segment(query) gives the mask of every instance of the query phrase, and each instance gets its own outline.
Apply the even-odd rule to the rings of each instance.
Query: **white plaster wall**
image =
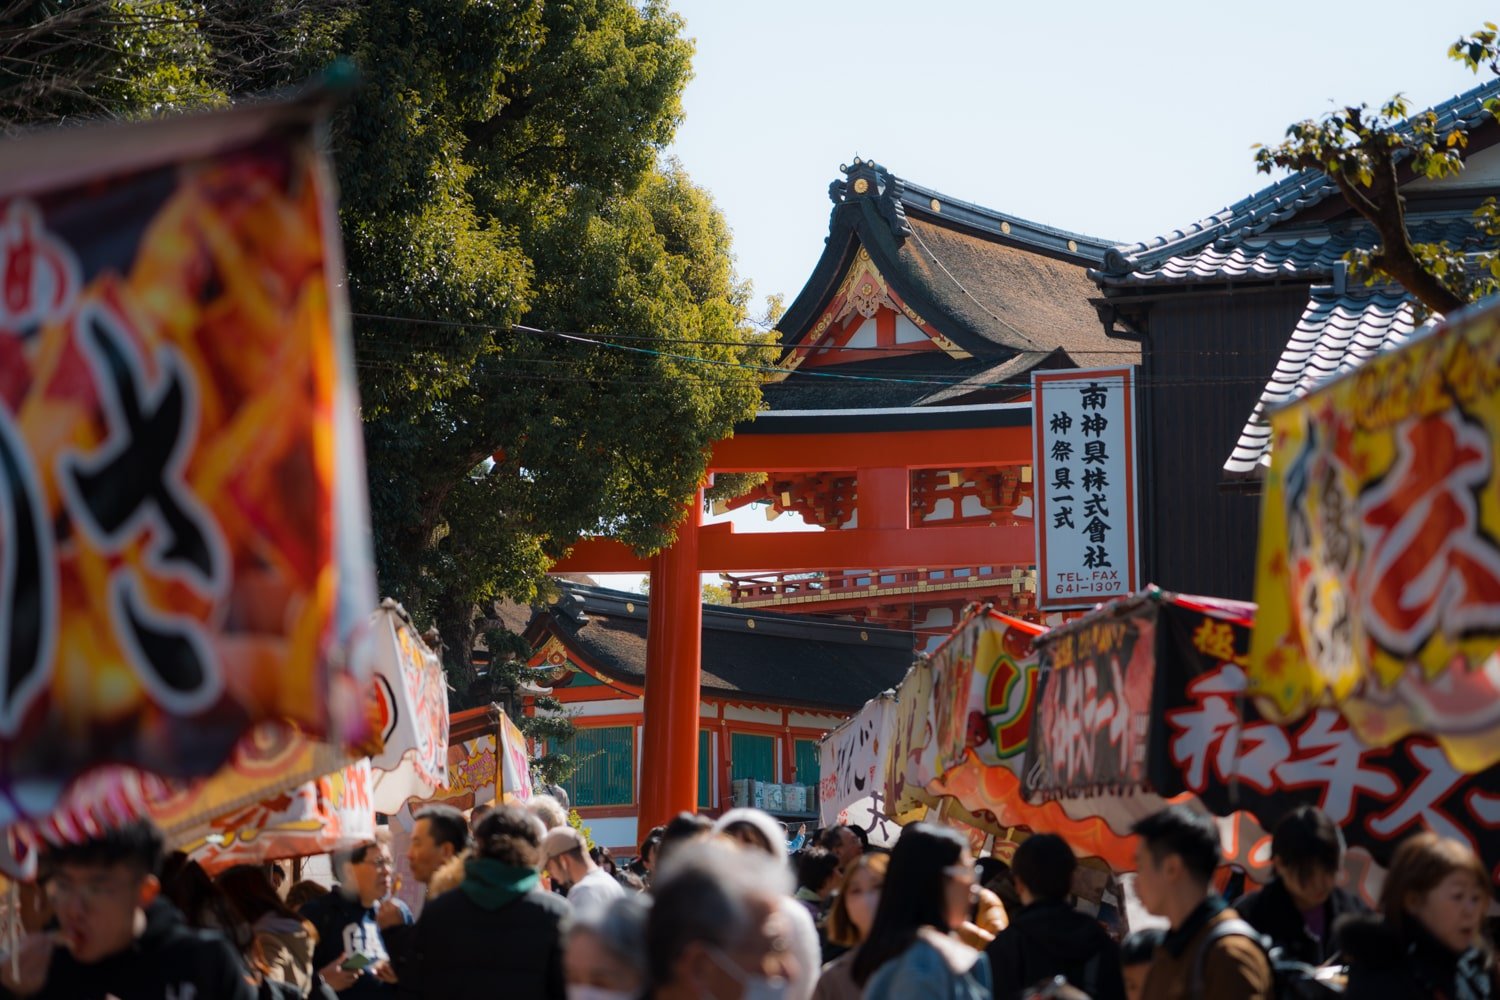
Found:
[[[780,710],[758,709],[735,705],[724,705],[724,718],[731,721],[752,722],[780,726],[782,721]]]
[[[626,817],[600,818],[584,818],[583,823],[588,828],[595,843],[607,847],[615,854],[623,857],[634,857],[638,851],[637,832],[638,817],[633,815]]]

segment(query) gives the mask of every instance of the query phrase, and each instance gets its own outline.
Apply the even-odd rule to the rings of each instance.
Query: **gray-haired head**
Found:
[[[647,927],[652,907],[652,899],[642,894],[631,894],[612,901],[605,906],[590,909],[573,921],[568,934],[590,933],[594,935],[599,943],[614,959],[633,970],[643,983],[648,975],[647,948]]]
[[[665,861],[652,886],[654,901],[647,929],[647,952],[652,983],[673,983],[677,961],[692,943],[701,942],[723,951],[730,951],[756,929],[756,902],[767,908],[776,908],[779,898],[791,894],[793,885],[787,865],[765,853],[713,841],[700,841],[682,844]]]
[[[549,795],[533,795],[526,803],[526,807],[541,821],[545,829],[549,830],[568,825],[568,812],[557,799]]]

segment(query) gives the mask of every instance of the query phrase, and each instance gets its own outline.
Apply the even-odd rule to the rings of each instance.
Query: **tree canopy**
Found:
[[[13,0],[0,41],[0,126],[12,127],[85,115],[132,116],[214,104],[298,83],[339,57],[353,59],[363,82],[331,127],[363,409],[377,565],[383,591],[403,602],[419,623],[438,625],[459,704],[488,699],[496,683],[475,687],[471,651],[482,633],[504,646],[485,610],[498,597],[530,601],[544,588],[546,567],[583,533],[608,533],[646,553],[669,543],[686,502],[703,478],[708,447],[757,409],[762,371],[775,354],[748,319],[749,287],[734,276],[729,229],[707,193],[663,153],[679,123],[693,53],[681,20],[660,0],[522,0],[500,4],[479,0],[78,0]],[[519,666],[495,649],[492,681],[513,690]]]
[[[1348,258],[1355,276],[1368,282],[1389,281],[1401,284],[1428,310],[1445,314],[1500,288],[1500,211],[1491,197],[1474,212],[1475,233],[1484,246],[1460,246],[1412,241],[1406,218],[1406,204],[1399,188],[1411,176],[1437,180],[1462,171],[1470,132],[1462,124],[1443,129],[1432,110],[1413,115],[1406,97],[1398,94],[1376,109],[1366,104],[1342,107],[1319,118],[1292,123],[1280,145],[1256,147],[1256,167],[1267,174],[1277,167],[1294,170],[1318,169],[1332,179],[1349,205],[1373,225],[1379,240],[1373,249],[1352,251]],[[1496,26],[1487,22],[1483,29],[1454,43],[1447,54],[1476,72],[1484,65],[1500,73]],[[1500,103],[1492,100],[1486,104],[1487,115],[1494,118]]]

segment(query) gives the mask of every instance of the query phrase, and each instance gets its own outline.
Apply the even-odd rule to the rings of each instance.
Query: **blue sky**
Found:
[[[733,228],[739,275],[753,281],[757,300],[777,291],[791,301],[812,269],[828,232],[828,184],[855,155],[874,159],[900,175],[948,194],[1047,224],[1122,241],[1136,241],[1200,218],[1270,182],[1253,170],[1251,144],[1277,140],[1288,123],[1348,102],[1380,102],[1398,90],[1425,107],[1481,82],[1444,54],[1450,42],[1500,12],[1470,2],[1374,2],[1144,3],[891,1],[673,0],[697,46],[694,78],[684,95],[686,117],[671,151],[712,194]]]

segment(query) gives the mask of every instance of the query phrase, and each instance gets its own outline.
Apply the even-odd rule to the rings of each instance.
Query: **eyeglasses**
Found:
[[[382,855],[367,855],[363,858],[353,863],[358,864],[370,864],[378,870],[392,870],[394,867],[394,862],[390,859]]]

